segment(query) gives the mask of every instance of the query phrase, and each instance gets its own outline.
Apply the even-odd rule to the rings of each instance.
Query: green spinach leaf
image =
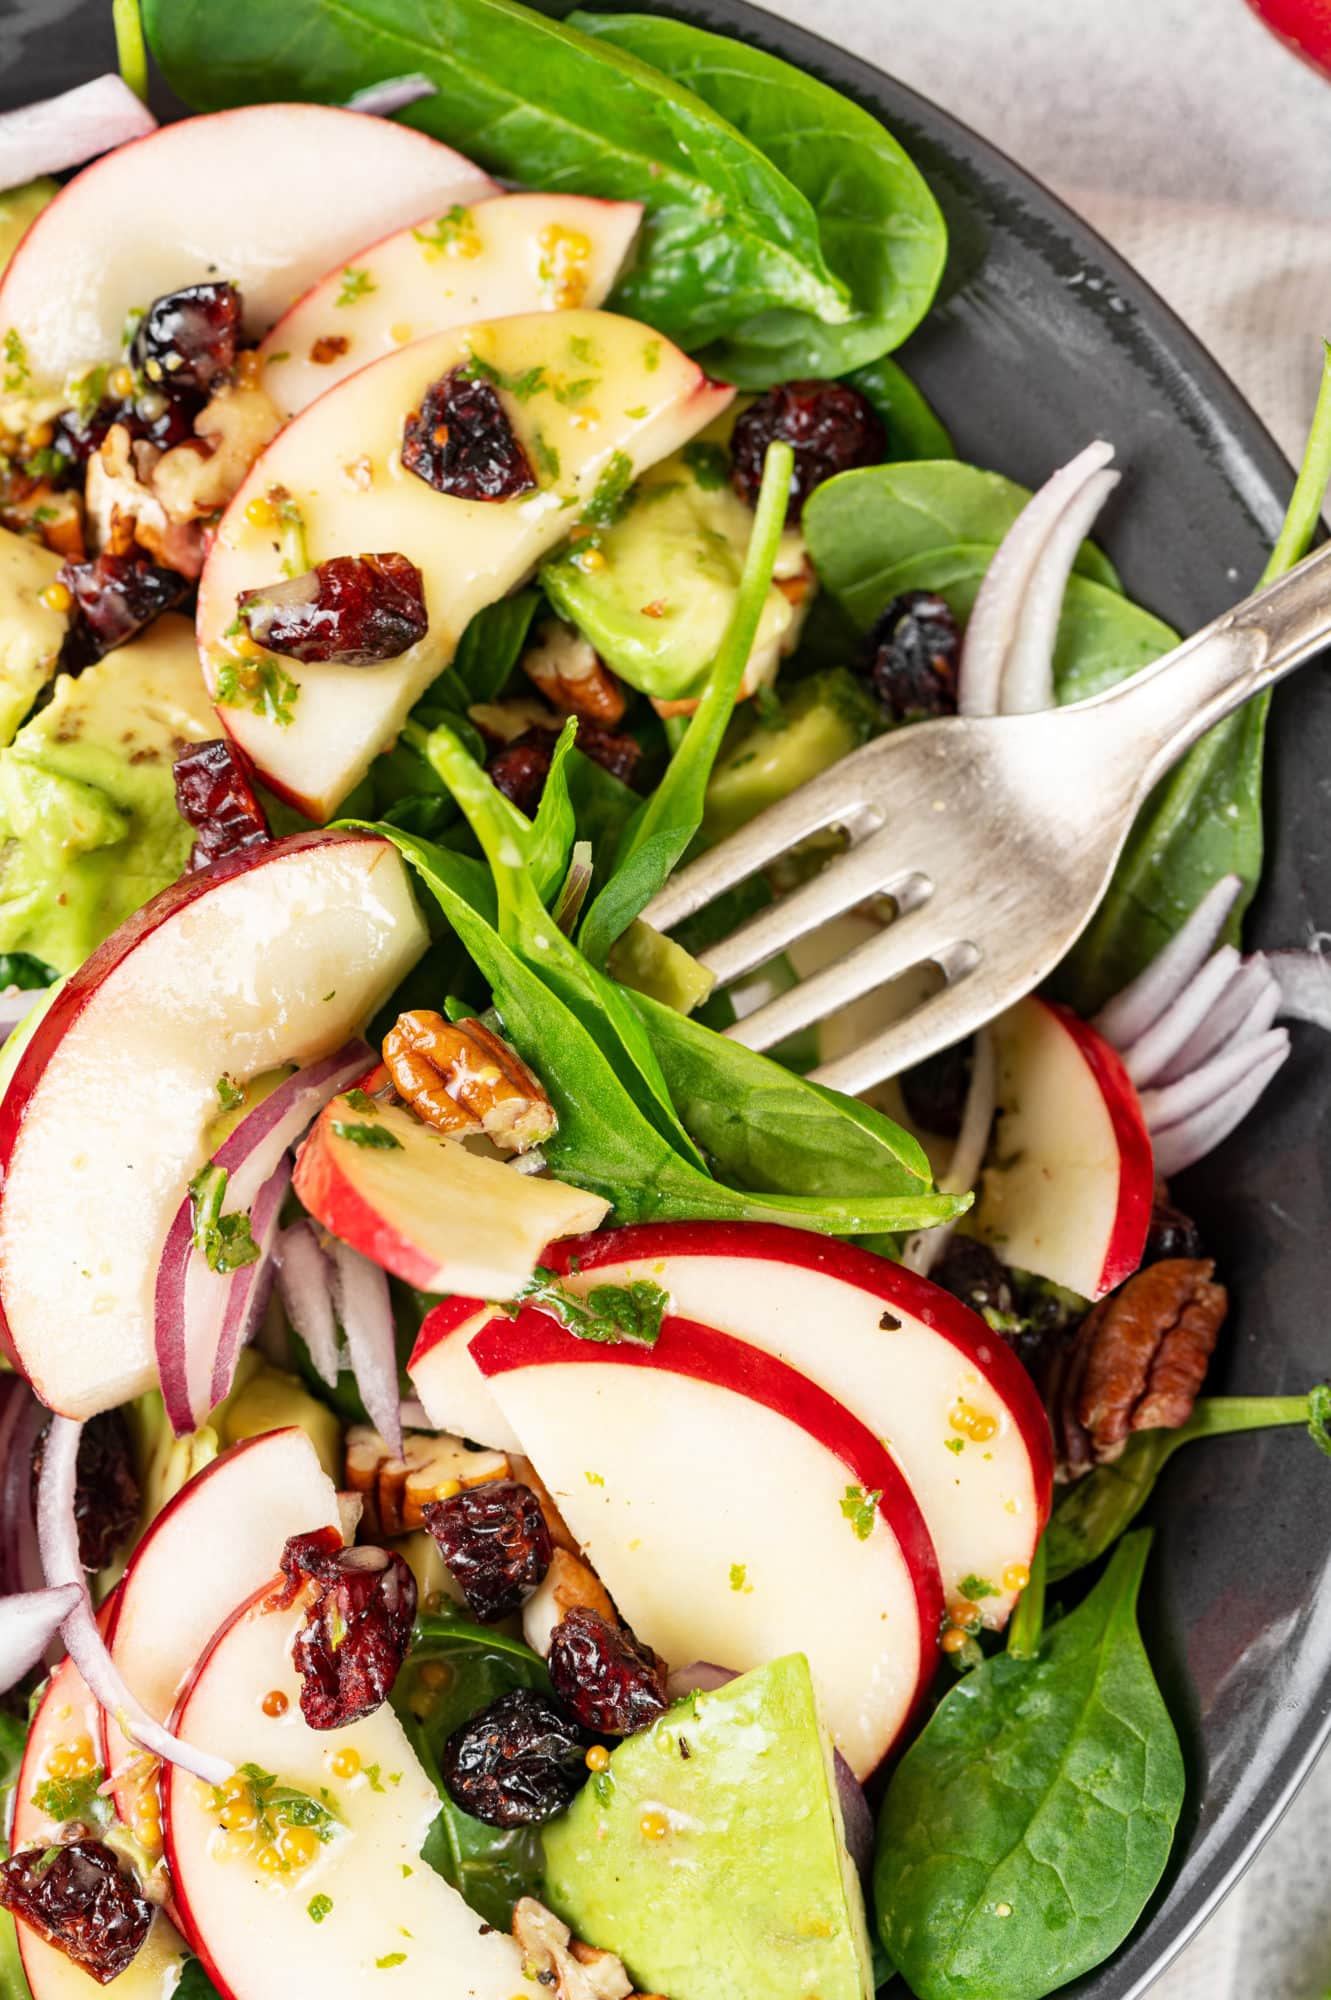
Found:
[[[878,1918],[886,1951],[920,2000],[1038,2000],[1105,1959],[1131,1931],[1164,1869],[1183,1799],[1184,1773],[1179,1743],[1138,1634],[1135,1607],[1150,1536],[1139,1532],[1123,1542],[1101,1581],[1080,1608],[1051,1627],[1033,1660],[1000,1654],[979,1665],[948,1694],[893,1774],[879,1827],[875,1882]]]
[[[846,380],[869,401],[886,426],[890,459],[894,462],[921,460],[940,461],[955,457],[952,438],[920,390],[897,362],[885,356],[851,373]]]
[[[785,308],[834,323],[853,317],[845,286],[827,268],[811,203],[760,150],[699,98],[632,56],[509,0],[375,0],[242,0],[222,10],[211,0],[147,0],[145,18],[152,50],[169,83],[197,110],[292,97],[338,102],[377,78],[419,71],[435,85],[435,95],[412,106],[407,121],[454,145],[483,166],[526,185],[645,202],[648,210],[641,250],[615,295],[619,305],[691,350],[721,337],[771,308]]]
[[[499,695],[517,665],[540,600],[540,592],[529,588],[482,608],[467,624],[448,669],[422,698],[426,704],[436,697],[461,710],[472,704],[492,701]]]
[[[827,324],[825,314],[776,307],[758,311],[702,357],[712,371],[745,387],[762,387],[796,376],[835,376],[873,360],[900,344],[927,313],[941,277],[947,250],[944,220],[924,178],[883,124],[844,95],[761,49],[658,14],[573,14],[573,25],[642,59],[701,99],[759,149],[806,198],[814,211],[827,264],[850,296],[853,314],[839,324]]]

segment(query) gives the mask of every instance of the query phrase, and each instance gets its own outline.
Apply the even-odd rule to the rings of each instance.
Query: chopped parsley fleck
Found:
[[[971,1573],[960,1582],[959,1589],[962,1597],[973,1602],[1001,1595],[998,1588],[986,1579]]]
[[[388,1969],[404,1963],[407,1955],[403,1952],[397,1951],[375,1959],[377,1969]]]
[[[644,405],[637,405],[624,411],[625,416],[635,421],[644,420],[648,414],[648,407]]]
[[[30,1802],[57,1825],[80,1820],[100,1829],[109,1826],[116,1817],[110,1799],[98,1795],[105,1776],[103,1768],[98,1766],[80,1776],[65,1778],[49,1778],[37,1785]]]
[[[379,1109],[378,1102],[362,1089],[354,1087],[343,1093],[343,1100],[354,1109],[358,1111],[372,1113]]]
[[[532,447],[541,473],[552,482],[559,478],[561,467],[560,455],[557,449],[547,441],[542,433],[538,429],[532,436]]]
[[[373,1150],[402,1150],[402,1141],[385,1127],[333,1119],[332,1130],[341,1138],[354,1145]]]
[[[581,335],[571,336],[568,345],[572,358],[586,365],[598,365],[599,357],[591,339]]]
[[[614,1792],[614,1781],[612,1771],[608,1768],[594,1774],[591,1780],[591,1788],[600,1804],[609,1806]]]
[[[628,492],[634,477],[633,462],[627,454],[617,451],[609,459],[583,512],[582,519],[596,527],[610,527],[624,511]]]
[[[3,357],[5,368],[3,379],[3,391],[8,394],[18,393],[30,384],[31,372],[25,345],[17,329],[9,328],[3,337]]]
[[[308,1914],[313,1922],[320,1923],[330,1914],[334,1906],[331,1898],[325,1894],[320,1893],[312,1897],[307,1907]]]
[[[383,1793],[385,1789],[381,1775],[381,1767],[377,1762],[364,1767],[365,1775],[373,1793]]]
[[[536,394],[551,387],[543,366],[538,364],[518,374],[509,374],[473,352],[460,371],[464,378],[485,380],[495,387],[504,389],[522,403],[526,403]]]
[[[261,1251],[253,1239],[249,1214],[243,1211],[229,1214],[221,1213],[229,1177],[226,1169],[210,1162],[194,1177],[189,1186],[192,1209],[192,1239],[194,1247],[202,1253],[210,1269],[219,1274],[229,1273],[258,1260]]]
[[[705,491],[723,490],[729,482],[729,467],[726,452],[719,444],[696,439],[685,446],[682,454],[684,462],[691,472],[697,485]]]
[[[399,1865],[403,1879],[407,1879],[411,1877],[414,1871],[409,1864],[403,1863]]]
[[[882,1489],[865,1489],[859,1484],[848,1486],[840,1505],[841,1513],[850,1522],[856,1538],[866,1542],[872,1533],[879,1503],[882,1498]]]
[[[289,726],[293,718],[294,706],[299,694],[299,686],[275,658],[267,657],[260,660],[224,660],[219,666],[214,698],[220,707],[246,708],[281,727]]]
[[[644,369],[649,373],[657,372],[660,362],[662,343],[660,339],[655,339],[647,343],[644,348],[642,358]]]
[[[747,1565],[739,1563],[735,1563],[730,1566],[729,1573],[729,1582],[732,1592],[740,1593],[753,1588],[747,1584]]]
[[[590,1486],[599,1487],[605,1487],[605,1481],[604,1476],[587,1469],[584,1473],[585,1480]]]
[[[222,1112],[234,1111],[245,1103],[245,1092],[243,1088],[235,1084],[228,1075],[224,1074],[218,1078],[215,1088]]]
[[[454,204],[427,229],[413,229],[413,237],[429,251],[436,253],[446,252],[474,254],[480,247],[474,218],[470,209],[462,204]]]
[[[965,1448],[965,1440],[959,1437],[944,1439],[944,1447],[955,1455],[960,1455]]]
[[[283,1828],[303,1827],[313,1830],[320,1842],[325,1844],[333,1838],[338,1816],[326,1805],[298,1788],[279,1783],[277,1777],[252,1762],[239,1766],[239,1774],[247,1783],[250,1799],[256,1814],[256,1830],[267,1842],[274,1842]],[[215,1788],[213,1794],[214,1809],[220,1813],[227,1803],[226,1793]]]
[[[506,1309],[514,1316],[522,1303],[530,1303],[554,1316],[576,1338],[610,1344],[654,1345],[660,1336],[662,1323],[670,1304],[669,1293],[651,1280],[634,1280],[627,1284],[593,1286],[584,1296],[570,1289],[550,1270],[539,1265],[514,1305]]]
[[[334,302],[336,307],[345,307],[376,291],[377,287],[368,270],[349,266],[343,271],[340,290]]]
[[[587,377],[568,382],[554,383],[549,385],[557,401],[561,406],[570,407],[585,401],[587,397],[598,385],[599,378]]]

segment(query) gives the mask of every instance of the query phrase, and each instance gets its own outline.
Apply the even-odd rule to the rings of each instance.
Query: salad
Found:
[[[675,867],[888,728],[1084,698],[1175,643],[1088,536],[1116,477],[1109,443],[1086,444],[1038,495],[966,462],[894,353],[932,306],[948,254],[944,218],[912,160],[864,109],[763,51],[655,14],[546,18],[508,0],[429,0],[410,26],[372,0],[285,0],[283,7],[115,0],[122,71],[0,122],[0,815],[0,1734],[7,1803],[0,1880],[3,2000],[210,2000],[429,1992],[441,2000],[867,2000],[885,1984],[924,2000],[1038,2000],[1114,1954],[1160,1884],[1185,1798],[1184,1756],[1135,1622],[1155,1476],[1192,1439],[1288,1425],[1331,1453],[1331,1389],[1254,1400],[1202,1394],[1228,1311],[1223,1267],[1171,1185],[1240,1124],[1290,1053],[1290,1019],[1331,1027],[1326,968],[1315,951],[1243,953],[1238,925],[1261,871],[1262,700],[1201,742],[1147,804],[1097,917],[1053,982],[961,1045],[855,1100],[822,1085],[818,1069],[919,996],[889,988],[764,1057],[729,1033],[751,1009],[893,921],[880,898],[723,989],[708,950],[817,872],[841,840],[812,839],[666,936],[643,915]],[[1331,364],[1269,575],[1308,548],[1331,470]],[[163,75],[195,113],[160,128],[147,109],[144,28]]]

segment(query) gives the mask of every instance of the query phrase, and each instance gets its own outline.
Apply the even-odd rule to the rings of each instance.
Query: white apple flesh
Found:
[[[261,455],[223,517],[201,579],[197,627],[204,677],[215,695],[241,593],[279,580],[282,560],[273,529],[251,519],[251,505],[279,486],[300,514],[310,563],[362,551],[401,553],[422,572],[430,629],[409,651],[372,667],[281,661],[297,687],[286,725],[242,704],[221,710],[227,728],[268,784],[313,819],[326,819],[396,735],[413,703],[447,666],[471,616],[515,588],[576,523],[604,475],[639,471],[680,446],[730,404],[734,390],[711,382],[690,358],[638,322],[600,312],[563,311],[521,315],[431,335],[352,374],[296,417]],[[522,387],[521,396],[500,390],[500,401],[539,482],[535,490],[508,500],[471,500],[437,491],[401,464],[404,425],[432,384],[469,360]]]
[[[1097,1031],[1065,1008],[1033,996],[1021,1001],[991,1025],[996,1045],[998,1116],[975,1217],[975,1229],[1010,1266],[1038,1274],[1093,1300],[1099,1298],[1129,1277],[1140,1265],[1153,1205],[1155,1176],[1151,1143],[1136,1092],[1118,1055]]]
[[[351,372],[410,342],[455,325],[575,306],[597,308],[608,295],[629,255],[641,221],[641,205],[565,194],[512,193],[420,220],[366,247],[332,270],[281,318],[262,343],[263,386],[284,416],[291,417]]]
[[[472,1352],[524,1450],[623,1616],[674,1670],[703,1659],[743,1671],[792,1651],[807,1654],[825,1721],[852,1771],[862,1780],[879,1765],[911,1718],[935,1666],[943,1598],[932,1544],[910,1490],[880,1440],[815,1382],[758,1349],[688,1319],[668,1318],[654,1347],[580,1342],[548,1316],[528,1308],[514,1320],[495,1320],[473,1338]]]
[[[346,1042],[401,979],[427,944],[403,861],[390,842],[364,835],[304,834],[239,854],[177,881],[123,924],[64,984],[24,1048],[0,1104],[0,1326],[13,1358],[44,1401],[64,1415],[84,1419],[155,1384],[154,1285],[166,1235],[191,1178],[206,1159],[220,1076],[242,1081],[283,1064],[311,1062]]]
[[[273,1610],[262,1591],[224,1626],[201,1661],[178,1710],[177,1726],[238,1766],[254,1764],[330,1807],[337,1817],[331,1837],[308,1866],[266,1873],[254,1858],[260,1842],[222,1831],[212,1790],[173,1766],[162,1782],[167,1855],[181,1924],[223,2000],[261,2000],[310,1990],[326,2000],[359,2000],[395,1970],[406,1992],[427,1991],[437,2000],[537,2000],[544,1990],[526,1978],[514,1940],[484,1925],[452,1886],[420,1859],[422,1844],[439,1810],[439,1798],[389,1705],[351,1726],[316,1733],[302,1719],[290,1647],[305,1615],[303,1604]],[[351,1778],[338,1777],[334,1761],[354,1753],[359,1767]],[[287,1697],[284,1713],[271,1716],[264,1698],[274,1692]],[[314,1897],[326,1898],[321,1921],[310,1915]]]
[[[495,1315],[483,1296],[459,1294],[443,1299],[425,1316],[408,1363],[408,1374],[432,1426],[509,1453],[523,1451],[521,1442],[470,1352],[470,1341]]]
[[[0,281],[0,331],[18,337],[35,385],[56,390],[91,367],[119,360],[127,318],[165,293],[206,279],[229,278],[243,293],[246,332],[256,338],[329,268],[368,241],[431,210],[482,200],[498,189],[473,163],[425,135],[385,119],[314,104],[274,103],[185,119],[119,148],[84,169],[33,222]]]

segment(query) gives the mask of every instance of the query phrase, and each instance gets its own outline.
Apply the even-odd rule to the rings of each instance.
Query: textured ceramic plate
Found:
[[[1184,327],[1108,247],[1024,172],[942,111],[868,65],[738,0],[710,0],[670,11],[771,50],[828,81],[885,119],[927,174],[949,219],[953,252],[938,306],[901,356],[951,428],[961,456],[1033,484],[1095,435],[1113,440],[1126,475],[1104,518],[1102,536],[1132,595],[1184,631],[1214,615],[1257,578],[1282,514],[1293,475],[1257,419]],[[1141,1993],[1239,1874],[1305,1774],[1331,1722],[1331,1468],[1296,1434],[1242,1436],[1181,1454],[1163,1479],[1153,1510],[1158,1532],[1142,1609],[1146,1636],[1184,1742],[1190,1789],[1171,1867],[1142,1925],[1114,1962],[1069,1990],[1087,2000],[1124,2000]],[[1305,1388],[1329,1367],[1331,1128],[1323,1113],[1330,1056],[1312,1030],[1295,1030],[1295,1053],[1242,1133],[1178,1186],[1219,1257],[1235,1305],[1212,1387],[1264,1394]],[[1300,942],[1331,920],[1331,825],[1322,786],[1331,762],[1331,696],[1324,667],[1313,667],[1276,694],[1267,769],[1268,869],[1249,939],[1266,946]],[[10,0],[0,11],[0,99],[9,104],[55,92],[114,65],[108,0]]]

